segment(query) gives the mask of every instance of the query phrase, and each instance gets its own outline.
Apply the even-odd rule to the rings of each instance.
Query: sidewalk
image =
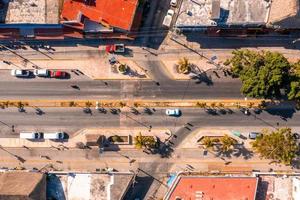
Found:
[[[107,140],[107,138],[117,135],[118,136],[131,138],[131,142],[130,139],[126,142],[122,143],[116,143],[112,146],[116,146],[120,149],[131,149],[135,148],[134,145],[134,137],[140,134],[144,136],[153,136],[158,137],[161,141],[165,141],[170,135],[170,131],[167,129],[157,129],[155,128],[151,129],[151,132],[147,129],[105,129],[84,129],[79,131],[75,133],[73,137],[63,141],[45,140],[31,141],[26,139],[14,138],[0,138],[0,146],[5,148],[24,147],[33,148],[37,147],[42,148],[51,148],[49,147],[58,148],[64,147],[67,148],[78,148],[76,143],[81,143],[86,144],[90,142],[97,143],[97,141],[101,136],[105,136]]]
[[[213,127],[206,127],[204,128],[200,128],[195,130],[191,133],[185,139],[178,148],[181,149],[191,149],[196,148],[198,149],[202,146],[199,141],[203,136],[223,136],[226,134],[232,138],[237,140],[239,144],[244,144],[242,145],[246,148],[251,148],[251,146],[250,142],[253,141],[248,138],[248,134],[251,132],[261,132],[262,129],[267,128],[265,129],[270,129],[270,127],[260,127],[258,128],[254,127],[248,128],[250,127],[226,127],[222,128],[222,127],[217,128]],[[234,132],[242,134],[241,135],[240,137],[239,137],[233,134]]]
[[[83,59],[76,60],[78,59],[57,59],[53,60],[45,59],[31,59],[30,62],[24,63],[20,58],[16,58],[18,59],[10,60],[6,59],[6,61],[13,63],[9,65],[0,61],[0,69],[27,69],[31,70],[35,69],[31,66],[37,66],[40,68],[45,69],[68,70],[78,69],[79,70],[92,79],[107,79],[105,80],[113,79],[111,80],[117,79],[121,80],[136,79],[149,79],[145,73],[142,68],[138,65],[134,61],[125,59],[119,59],[119,63],[125,64],[130,67],[130,72],[126,74],[122,74],[118,72],[114,66],[110,65],[107,59],[93,59],[93,58],[82,60]]]

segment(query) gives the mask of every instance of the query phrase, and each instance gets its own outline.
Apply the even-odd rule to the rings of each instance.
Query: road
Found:
[[[182,116],[177,118],[168,116],[165,115],[165,110],[157,107],[152,114],[145,114],[142,109],[139,109],[140,114],[134,114],[127,108],[126,112],[124,109],[118,114],[113,114],[108,110],[106,114],[93,110],[92,115],[84,113],[81,108],[42,108],[43,114],[38,116],[33,108],[25,108],[27,113],[19,113],[16,108],[5,109],[0,110],[0,127],[1,137],[5,137],[9,136],[13,137],[17,137],[19,132],[23,130],[37,130],[41,131],[48,130],[62,130],[72,135],[72,132],[83,128],[100,127],[107,127],[122,128],[135,127],[148,128],[152,125],[152,128],[161,127],[168,128],[173,132],[181,130],[184,124],[189,122],[193,125],[192,129],[199,127],[208,127],[239,126],[250,127],[254,126],[259,127],[278,127],[277,123],[281,126],[299,126],[300,116],[300,112],[292,113],[292,110],[269,110],[269,113],[265,111],[258,115],[253,115],[247,116],[237,110],[233,110],[234,113],[220,114],[208,114],[204,109],[190,108],[186,108],[182,109]],[[16,127],[14,134],[11,129],[12,124]],[[290,112],[290,116],[280,117],[279,114],[285,115]],[[189,131],[184,128],[184,130]]]
[[[210,99],[214,98],[218,99],[225,98],[244,98],[240,93],[241,82],[237,79],[232,79],[222,76],[223,72],[219,72],[220,79],[212,72],[208,73],[206,77],[202,77],[196,80],[184,81],[174,81],[166,78],[161,74],[157,76],[156,80],[119,80],[113,81],[91,80],[81,74],[80,78],[71,72],[71,80],[58,80],[38,78],[32,79],[20,79],[8,76],[9,70],[0,70],[0,99],[18,99],[22,100],[27,99],[106,99],[125,99],[129,97],[133,97],[137,99]],[[78,85],[80,90],[72,88],[71,85]],[[157,70],[151,62],[153,70]]]

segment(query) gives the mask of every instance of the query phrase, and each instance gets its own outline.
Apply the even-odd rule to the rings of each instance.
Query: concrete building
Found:
[[[40,173],[30,172],[17,172],[15,171],[11,172],[7,171],[9,172],[1,172],[0,175],[0,200],[46,200],[46,175]]]
[[[120,173],[116,172],[102,173],[68,173],[59,172],[55,173],[51,173],[48,175],[47,188],[47,199],[67,200],[65,199],[73,200],[77,199],[84,200],[122,200],[126,193],[133,180],[134,174],[132,173]]]
[[[85,37],[102,38],[109,38],[128,39],[134,38],[133,32],[138,31],[142,16],[142,6],[139,6],[139,0],[63,0],[16,0],[12,1],[6,0],[0,1],[0,39],[5,40],[30,40],[37,39],[37,40],[50,39],[87,38]]]
[[[222,199],[231,200],[236,199],[251,200],[255,200],[258,182],[258,177],[235,177],[213,176],[195,176],[183,175],[179,174],[174,180],[172,184],[164,198],[164,200],[183,200],[187,199],[196,200],[203,200]]]
[[[270,7],[270,2],[263,0],[248,0],[244,1],[236,0],[183,0],[180,9],[175,25],[175,27],[182,29],[192,29],[214,27],[224,27],[222,28],[231,27],[249,27],[253,26],[255,27],[260,26],[266,24]]]
[[[300,1],[298,0],[272,0],[267,26],[270,27],[278,29],[299,29],[300,27]]]
[[[139,8],[139,1],[137,0],[80,0],[82,1],[65,0],[63,6],[61,17],[62,23],[76,28],[81,29],[86,33],[92,32],[100,32],[104,33],[111,32],[127,32],[137,30],[141,20],[141,16],[142,12]]]

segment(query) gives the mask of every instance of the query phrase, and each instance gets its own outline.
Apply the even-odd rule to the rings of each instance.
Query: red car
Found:
[[[51,78],[66,78],[67,74],[67,73],[63,71],[58,70],[56,71],[51,71]]]

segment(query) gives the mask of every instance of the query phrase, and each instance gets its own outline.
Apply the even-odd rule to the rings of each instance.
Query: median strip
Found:
[[[27,107],[78,107],[85,108],[83,107],[112,108],[135,107],[135,108],[142,107],[183,107],[214,108],[244,108],[242,107],[251,108],[263,108],[267,105],[273,104],[277,104],[279,102],[268,100],[259,100],[255,99],[251,100],[233,99],[220,100],[212,99],[205,100],[201,99],[201,100],[147,100],[0,100],[0,108],[16,107],[20,108]]]

